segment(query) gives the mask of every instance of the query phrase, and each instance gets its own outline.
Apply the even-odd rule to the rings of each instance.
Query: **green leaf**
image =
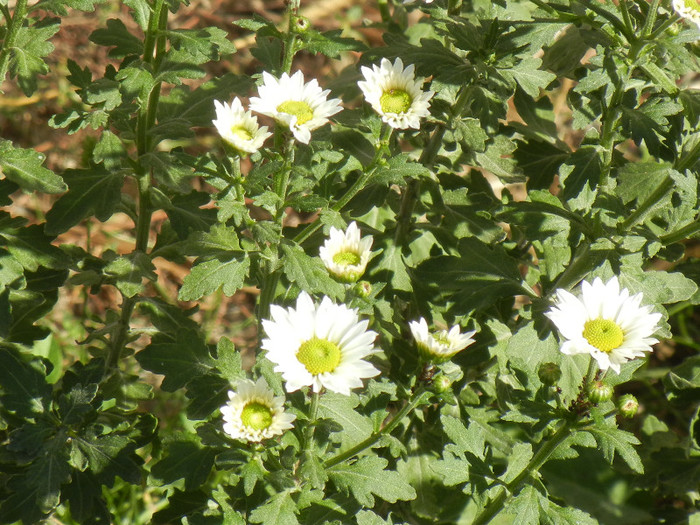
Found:
[[[58,200],[47,214],[45,230],[48,235],[56,235],[66,231],[87,217],[93,215],[103,222],[111,216],[120,200],[124,176],[119,173],[111,173],[102,168],[79,170],[68,170],[63,174],[69,187],[69,191]]]
[[[330,420],[341,425],[344,431],[333,435],[333,439],[339,439],[341,443],[341,449],[350,448],[370,436],[373,430],[372,424],[369,418],[360,415],[355,409],[359,402],[358,396],[354,395],[347,396],[335,393],[329,392],[321,396],[319,403],[319,416]]]
[[[209,194],[202,192],[193,191],[186,195],[180,195],[173,198],[170,205],[165,209],[173,228],[177,233],[179,238],[185,240],[192,231],[208,231],[212,225],[216,223],[216,209],[202,209],[201,207],[209,203],[211,199]]]
[[[71,388],[69,392],[61,394],[58,400],[58,412],[63,422],[67,425],[75,425],[83,421],[85,415],[95,411],[92,403],[97,393],[98,385],[94,383],[83,385],[79,383]]]
[[[61,177],[42,166],[45,156],[31,149],[15,148],[10,141],[0,139],[0,166],[5,177],[14,182],[26,191],[37,191],[47,193],[63,193],[67,188]]]
[[[226,37],[228,33],[221,29],[214,27],[208,27],[200,29],[183,29],[171,30],[163,32],[168,38],[175,49],[179,50],[183,48],[197,60],[197,63],[204,63],[210,61],[217,60],[223,55],[231,54],[236,52],[236,48]]]
[[[573,210],[589,211],[595,198],[602,168],[602,161],[601,156],[597,148],[592,146],[584,146],[575,151],[564,164],[560,166],[559,174],[561,183],[563,187],[563,196]]]
[[[421,164],[413,161],[408,154],[402,154],[391,157],[386,164],[379,168],[372,178],[372,182],[378,184],[404,184],[406,179],[425,177],[430,176],[430,170]]]
[[[219,341],[217,345],[215,365],[223,377],[232,383],[239,379],[245,378],[245,373],[242,367],[242,357],[240,352],[236,350],[234,344],[227,337],[222,337]]]
[[[177,333],[177,338],[174,342],[171,338],[159,335],[155,336],[150,345],[136,354],[136,358],[142,367],[152,372],[165,375],[161,388],[166,391],[172,392],[183,387],[194,378],[205,375],[214,367],[215,363],[210,354],[207,346],[198,334],[189,330],[183,330]]]
[[[393,504],[398,500],[413,500],[417,495],[415,491],[397,472],[384,470],[389,462],[385,459],[377,456],[366,456],[351,464],[339,464],[328,471],[330,478],[337,487],[347,493],[351,493],[360,504],[367,507],[375,507],[375,496]]]
[[[106,28],[101,28],[94,31],[89,37],[90,41],[103,46],[114,47],[109,51],[108,56],[114,58],[122,58],[131,55],[140,55],[143,51],[143,44],[140,39],[130,33],[122,21],[117,19],[109,19],[106,23]]]
[[[69,263],[70,259],[64,252],[51,244],[52,238],[44,235],[42,225],[32,225],[24,228],[0,232],[0,237],[4,238],[8,250],[25,269],[31,272],[36,272],[40,266],[52,269],[65,269]]]
[[[20,27],[15,39],[14,46],[9,49],[9,67],[11,75],[17,77],[19,85],[26,96],[30,96],[37,88],[38,75],[47,73],[49,69],[43,58],[51,53],[54,49],[53,44],[48,41],[59,29],[60,19],[47,17],[35,23]],[[29,22],[35,22],[31,18]]]
[[[113,171],[117,169],[121,166],[122,159],[126,156],[126,151],[119,137],[108,130],[104,130],[93,151],[93,160],[98,164],[102,163],[108,171]]]
[[[8,345],[0,345],[0,397],[3,409],[28,418],[44,412],[49,406],[51,395],[51,386],[46,383],[46,369],[39,360],[25,361],[15,349]]]
[[[75,437],[73,441],[87,459],[91,472],[96,475],[100,483],[112,488],[116,476],[129,483],[139,483],[141,479],[141,467],[143,460],[134,452],[136,445],[127,435],[111,434],[101,436],[88,432]]]
[[[504,510],[509,514],[517,517],[517,523],[524,525],[540,525],[540,500],[541,496],[535,487],[531,485],[527,485],[511,501]]]
[[[295,283],[302,289],[312,294],[319,293],[324,293],[331,297],[337,298],[344,296],[344,287],[329,276],[328,272],[319,257],[311,257],[307,255],[301,247],[295,244],[282,244],[281,248],[283,253],[282,261],[284,273],[290,281]]]
[[[77,470],[73,470],[71,483],[63,487],[62,494],[69,502],[71,517],[80,523],[92,523],[95,525],[109,525],[111,521],[109,512],[102,497],[100,482],[89,472],[81,472]]]
[[[492,173],[501,179],[507,182],[515,182],[522,181],[524,177],[519,173],[519,169],[513,158],[513,152],[516,148],[516,144],[507,137],[503,135],[497,135],[487,147],[485,152],[477,152],[474,156],[478,166]]]
[[[189,441],[174,441],[166,445],[167,455],[151,467],[151,477],[168,484],[184,477],[186,490],[191,490],[204,484],[214,464],[215,452],[212,448],[199,446],[196,442]]]
[[[245,279],[248,275],[250,264],[250,258],[246,257],[242,258],[239,253],[230,253],[197,264],[193,267],[190,273],[184,280],[178,295],[179,300],[184,301],[197,300],[204,296],[212,293],[222,286],[224,294],[231,296],[244,285]]]
[[[352,51],[364,51],[368,48],[362,42],[353,38],[341,37],[343,30],[333,30],[320,33],[310,28],[301,34],[303,42],[303,46],[306,51],[313,54],[321,53],[331,58],[339,58],[342,53]]]
[[[36,503],[42,512],[47,513],[53,510],[60,502],[60,492],[61,485],[70,479],[71,469],[65,435],[60,434],[43,444],[42,449],[38,457],[30,466],[27,472],[27,482],[29,486],[36,487]]]
[[[637,452],[632,446],[640,444],[640,441],[632,434],[626,431],[621,430],[613,426],[599,424],[588,430],[595,438],[599,448],[608,462],[612,465],[616,452],[623,459],[632,470],[640,474],[644,474],[644,466]]]
[[[274,495],[264,504],[258,507],[250,514],[249,521],[253,523],[274,524],[295,525],[299,524],[296,514],[298,511],[295,503],[291,496],[291,491],[285,490]]]
[[[557,76],[553,74],[539,69],[542,63],[542,59],[533,57],[525,59],[520,62],[512,69],[501,71],[504,75],[511,76],[522,88],[527,94],[534,98],[539,98],[540,90],[546,88]]]
[[[144,288],[142,282],[144,278],[148,279],[155,282],[157,279],[155,272],[155,267],[147,254],[140,252],[134,252],[125,256],[117,257],[104,267],[104,273],[107,278],[107,282],[114,284],[124,296],[130,298],[135,296],[142,292]]]

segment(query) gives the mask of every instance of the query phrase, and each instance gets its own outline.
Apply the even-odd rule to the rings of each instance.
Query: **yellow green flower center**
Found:
[[[444,345],[448,347],[450,346],[450,341],[448,337],[448,333],[444,330],[437,333],[432,336],[435,341],[440,344]]]
[[[389,89],[382,94],[380,98],[380,107],[384,113],[394,113],[398,114],[405,113],[411,107],[412,101],[412,97],[405,91],[398,89]]]
[[[297,117],[297,124],[301,125],[312,119],[314,115],[313,110],[305,101],[285,101],[276,108],[278,112],[289,114]]]
[[[302,343],[297,353],[297,358],[306,368],[312,375],[318,375],[327,372],[332,372],[339,365],[341,358],[341,352],[339,347],[332,342],[315,337],[303,343]]]
[[[256,402],[251,402],[245,405],[241,413],[241,420],[243,425],[254,430],[264,430],[270,426],[273,418],[271,409],[267,405]]]
[[[245,128],[241,126],[235,126],[231,128],[231,132],[233,136],[245,141],[249,141],[253,138],[251,133]]]
[[[583,336],[592,346],[606,353],[608,353],[617,348],[623,343],[624,337],[622,330],[613,320],[598,319],[587,321],[584,325]]]
[[[361,261],[361,256],[356,253],[349,251],[344,252],[339,252],[333,255],[333,262],[342,266],[358,265]]]
[[[686,8],[696,11],[700,13],[700,1],[698,0],[684,0],[684,4]]]

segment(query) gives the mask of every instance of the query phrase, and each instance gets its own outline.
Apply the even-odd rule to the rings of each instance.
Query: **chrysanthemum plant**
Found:
[[[73,101],[45,125],[86,137],[72,168],[55,174],[31,145],[0,141],[0,270],[0,523],[187,524],[608,523],[683,523],[698,505],[700,442],[698,332],[698,200],[700,120],[698,3],[693,0],[543,0],[358,2],[384,41],[317,29],[297,0],[288,0],[281,24],[259,16],[235,19],[236,27],[179,28],[178,0],[130,0],[89,38],[109,51],[100,73],[70,57],[53,55],[50,62],[66,68]],[[74,9],[102,9],[94,0],[26,2],[0,2],[0,78],[35,96],[62,16]],[[90,235],[120,215],[134,221],[121,250],[97,249]],[[255,301],[244,326],[210,322],[233,295]],[[248,73],[209,73],[240,69],[231,34],[252,33]],[[72,305],[113,287],[121,299],[101,313]],[[67,311],[78,317],[87,334],[74,342],[55,336]],[[31,192],[57,195],[44,215],[13,204]],[[187,268],[176,297],[158,280],[165,263]]]

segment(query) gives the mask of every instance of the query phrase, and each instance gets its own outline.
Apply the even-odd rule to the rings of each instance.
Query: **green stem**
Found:
[[[407,415],[414,410],[423,399],[429,393],[424,386],[420,386],[414,393],[412,397],[392,419],[380,430],[371,434],[368,438],[347,450],[336,455],[323,462],[325,468],[330,468],[344,461],[353,457],[364,450],[370,447],[384,436],[389,434],[401,421]]]
[[[556,449],[570,434],[572,430],[572,424],[566,421],[537,451],[523,471],[505,486],[499,493],[473,521],[471,525],[484,525],[490,522],[502,509],[508,497],[512,494],[517,494],[523,483],[538,472],[540,468],[544,465]]]
[[[378,7],[383,23],[388,24],[392,21],[392,19],[387,0],[378,0]]]
[[[686,154],[681,156],[675,164],[674,167],[676,170],[682,172],[691,167],[696,163],[700,157],[700,140],[698,140],[692,149]]]
[[[302,445],[302,450],[304,455],[309,454],[311,451],[313,440],[313,433],[314,435],[316,421],[318,417],[318,412],[320,397],[320,392],[314,392],[311,398],[311,402],[309,412],[309,421],[304,431]]]
[[[449,0],[448,5],[448,15],[451,16],[455,16],[459,15],[461,10],[463,1],[461,0]]]
[[[621,12],[624,24],[630,34],[634,34],[634,28],[632,24],[628,9],[627,0],[619,0],[619,8]]]
[[[418,163],[430,169],[433,167],[435,160],[440,149],[445,132],[455,119],[461,116],[469,100],[469,96],[471,93],[470,85],[464,86],[446,123],[438,125],[437,129],[433,133],[429,142],[419,158]],[[396,221],[396,228],[394,238],[396,245],[402,246],[407,236],[410,229],[411,221],[410,221],[420,189],[420,182],[417,178],[409,181],[403,194],[398,215]]]
[[[664,180],[644,202],[638,206],[636,210],[630,214],[626,220],[622,224],[622,228],[625,232],[630,228],[644,221],[646,218],[673,189],[674,185],[674,181],[671,177],[667,176]]]
[[[674,24],[682,20],[682,17],[674,13],[674,15],[665,20],[662,24],[649,35],[648,34],[647,40],[654,41],[660,35],[670,27]]]
[[[597,0],[578,0],[578,2],[594,12],[612,24],[615,29],[627,39],[627,41],[631,43],[635,38],[634,34],[630,34],[624,24],[613,14],[607,11],[599,5],[597,4]]]
[[[700,232],[700,218],[695,220],[695,221],[672,233],[659,237],[659,240],[665,245],[667,245],[687,239],[699,232]]]
[[[27,12],[27,0],[17,0],[12,17],[8,19],[9,11],[5,10],[3,12],[7,21],[6,35],[2,44],[2,50],[0,53],[0,85],[3,83],[7,72],[10,52],[13,48],[18,34],[25,20]]]
[[[281,223],[284,215],[287,192],[290,176],[295,157],[295,140],[293,136],[290,136],[285,146],[284,165],[280,171],[274,175],[274,190],[281,200],[281,204],[276,213],[276,220]]]
[[[379,162],[383,158],[386,151],[386,146],[390,140],[393,129],[389,127],[385,127],[376,147],[375,155],[372,161],[369,165],[360,175],[345,193],[330,209],[337,212],[343,209],[366,185],[372,177],[378,168]],[[294,238],[294,242],[301,244],[323,225],[318,219],[308,225]]]
[[[642,38],[647,37],[652,31],[657,16],[660,0],[653,0],[649,9],[642,32]]]
[[[288,29],[284,44],[284,54],[282,66],[282,72],[288,74],[290,73],[297,46],[297,20],[298,2],[290,2],[288,6]]]

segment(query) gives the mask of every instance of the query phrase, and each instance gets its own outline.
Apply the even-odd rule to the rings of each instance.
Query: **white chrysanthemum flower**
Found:
[[[305,144],[309,142],[312,130],[319,128],[329,122],[328,118],[342,110],[340,99],[326,99],[331,90],[321,90],[316,78],[305,84],[302,71],[297,71],[291,77],[285,72],[279,80],[266,72],[263,73],[263,85],[258,88],[259,97],[251,97],[250,102],[250,108],[254,111],[271,117],[291,130],[296,140]]]
[[[403,0],[403,4],[413,3],[417,1],[418,0]],[[423,3],[428,4],[432,3],[434,1],[432,0],[423,0]]]
[[[661,314],[652,312],[652,306],[640,306],[644,294],[640,293],[630,297],[628,289],[620,289],[618,279],[614,277],[605,284],[597,277],[592,284],[584,281],[581,286],[582,290],[580,298],[562,289],[556,291],[556,305],[546,313],[566,340],[561,347],[561,352],[568,355],[587,353],[597,360],[600,370],[613,369],[616,373],[620,374],[620,365],[652,350],[651,345],[658,343],[657,339],[650,337],[656,330]]]
[[[270,307],[272,320],[263,320],[262,324],[268,338],[262,341],[262,348],[267,350],[267,358],[277,365],[274,370],[281,373],[286,383],[286,391],[293,392],[304,386],[312,386],[314,392],[318,392],[323,388],[349,396],[351,388],[363,387],[362,379],[376,376],[380,372],[374,366],[362,359],[376,352],[372,344],[378,334],[368,330],[368,320],[359,320],[357,310],[333,303],[327,296],[317,306],[306,292],[302,292],[297,299],[296,308],[285,308],[275,305]]]
[[[321,259],[328,270],[334,277],[343,282],[352,283],[358,280],[364,273],[370,258],[373,240],[372,236],[361,237],[357,224],[353,221],[348,226],[345,232],[334,227],[330,228],[330,236],[320,249],[319,254]]]
[[[387,59],[383,58],[380,66],[373,65],[372,69],[362,66],[361,71],[366,81],[357,82],[366,100],[381,117],[384,122],[397,129],[420,128],[420,119],[429,115],[430,100],[435,93],[431,91],[423,91],[422,86],[424,79],[415,79],[414,68],[412,64],[404,68],[402,60],[398,57],[393,64]]]
[[[700,1],[696,0],[673,0],[672,3],[674,10],[682,17],[693,22],[697,25],[700,31]]]
[[[472,331],[464,333],[460,333],[460,328],[457,324],[449,330],[441,330],[435,333],[431,334],[425,319],[421,318],[418,322],[412,321],[408,323],[419,350],[424,359],[437,363],[445,362],[462,350],[475,342],[472,337],[477,331]]]
[[[213,123],[223,140],[240,153],[253,153],[260,149],[266,139],[272,135],[266,126],[259,127],[257,119],[250,111],[245,112],[240,101],[236,96],[230,105],[225,102],[214,101],[216,112],[216,118]]]
[[[238,382],[235,387],[236,391],[229,391],[229,401],[221,409],[224,421],[223,429],[231,438],[257,442],[281,434],[285,431],[292,428],[296,415],[285,413],[284,408],[284,397],[274,396],[274,392],[270,390],[264,378],[260,377],[255,384],[251,380],[244,379]]]

